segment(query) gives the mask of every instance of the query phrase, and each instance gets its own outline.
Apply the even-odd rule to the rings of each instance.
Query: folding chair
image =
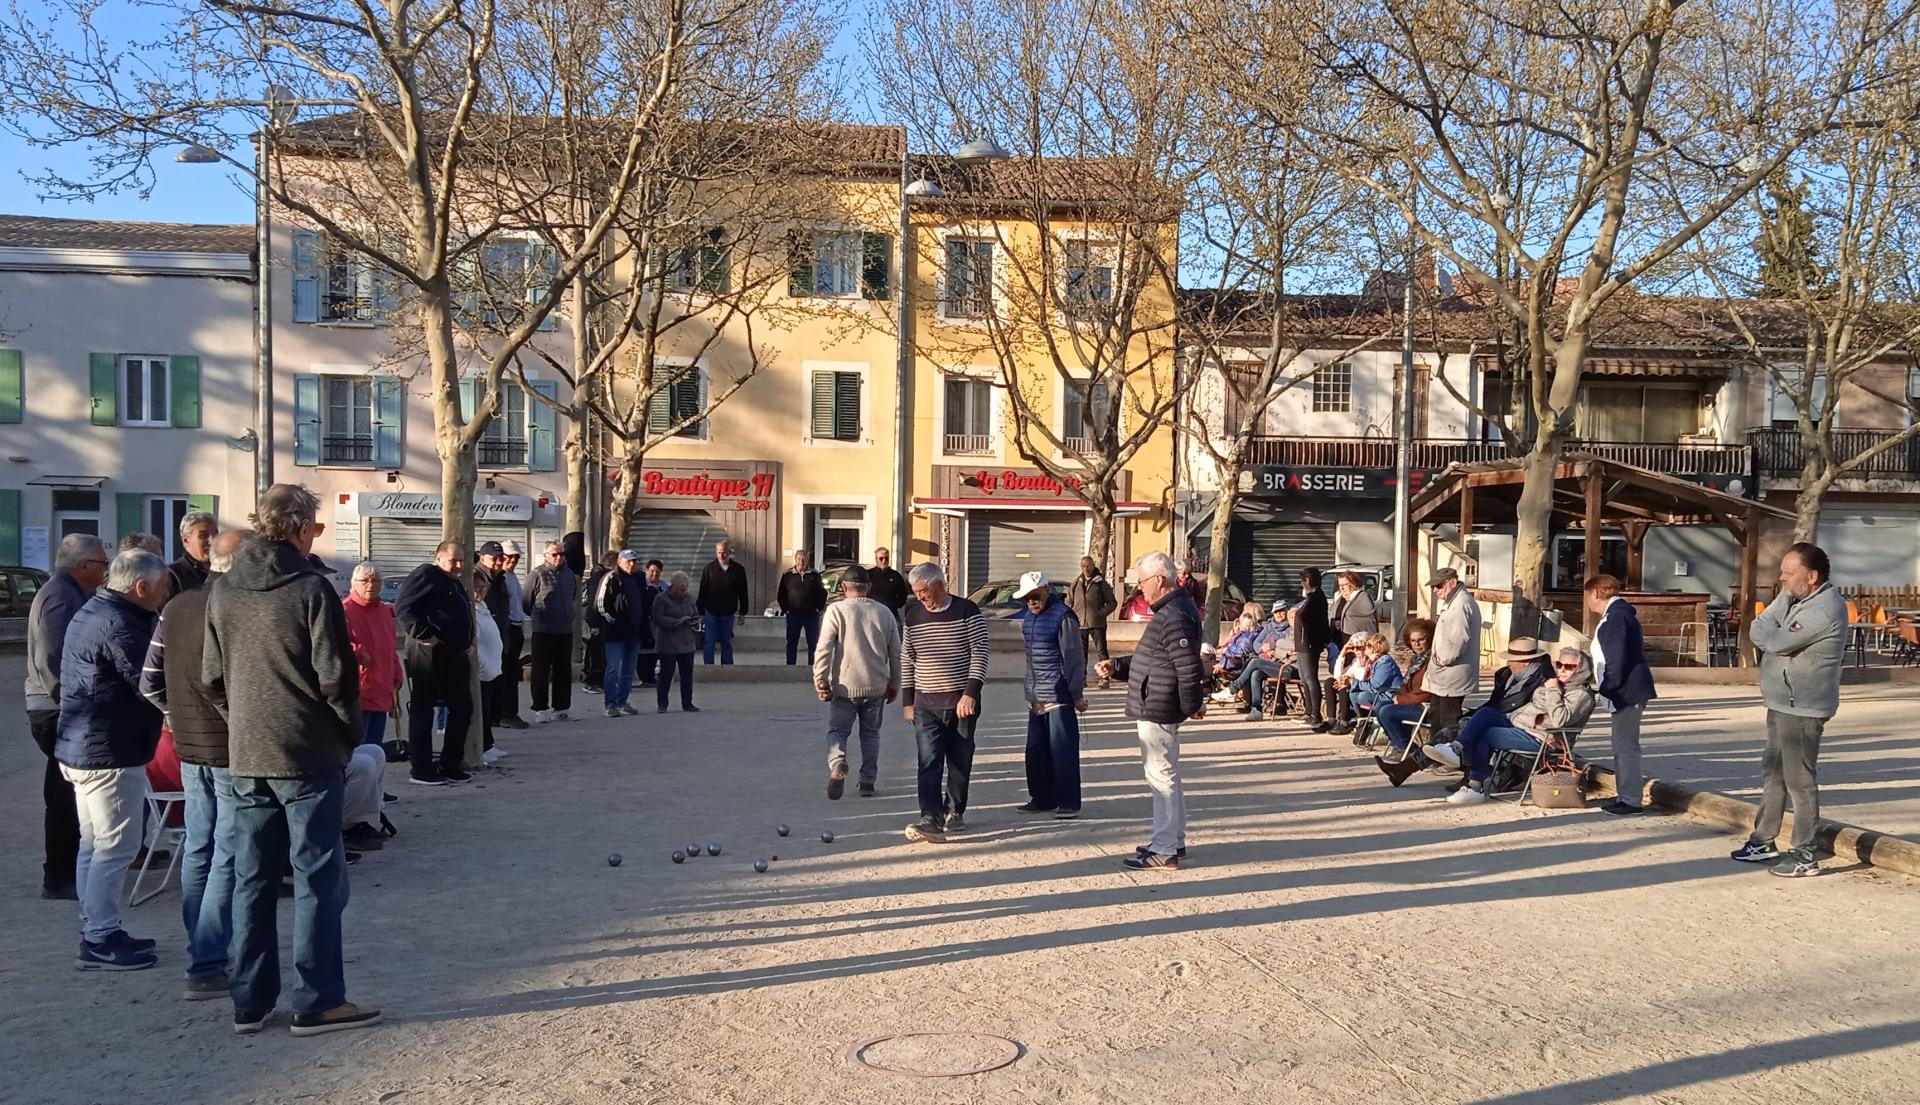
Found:
[[[1435,734],[1428,720],[1431,709],[1431,703],[1423,704],[1421,715],[1409,729],[1410,738],[1408,744],[1396,754],[1391,751],[1383,759],[1387,762],[1401,762],[1409,758],[1416,748],[1428,745]]]
[[[1524,760],[1528,762],[1528,768],[1521,778],[1518,794],[1513,800],[1516,805],[1524,805],[1531,798],[1531,780],[1539,770],[1554,743],[1558,742],[1564,747],[1567,757],[1571,759],[1575,742],[1581,733],[1583,727],[1548,728],[1546,740],[1531,754],[1512,750],[1497,750],[1492,755],[1493,772],[1489,779],[1489,796],[1494,797],[1493,784],[1499,777],[1501,768],[1509,764],[1516,764]]]
[[[173,808],[184,806],[184,792],[154,792],[150,791],[145,800],[150,823],[158,826],[129,891],[129,907],[141,905],[162,893],[180,865],[185,839],[184,828],[170,827],[167,822]],[[157,885],[142,896],[140,887],[152,864],[153,846],[163,840],[171,844],[168,864]]]

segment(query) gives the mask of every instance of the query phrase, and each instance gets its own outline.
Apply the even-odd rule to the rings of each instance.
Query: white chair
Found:
[[[148,823],[157,826],[129,892],[129,905],[136,908],[163,892],[169,879],[174,875],[180,864],[185,840],[184,828],[171,827],[166,823],[174,808],[184,808],[184,793],[179,791],[165,792],[150,792],[146,797]],[[141,896],[140,888],[152,865],[152,849],[163,840],[171,844],[168,864],[157,885]]]

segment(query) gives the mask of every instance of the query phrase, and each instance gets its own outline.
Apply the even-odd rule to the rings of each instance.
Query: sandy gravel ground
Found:
[[[1293,1102],[1313,1103],[1920,1102],[1920,882],[1859,869],[1789,882],[1726,861],[1734,841],[1687,819],[1446,807],[1433,777],[1396,791],[1340,740],[1210,719],[1186,743],[1193,863],[1179,873],[1124,873],[1117,860],[1145,837],[1147,802],[1117,694],[1100,695],[1088,723],[1086,820],[1034,822],[1021,818],[1023,721],[1013,687],[990,687],[968,837],[945,847],[910,846],[912,740],[889,713],[879,799],[825,801],[821,708],[800,686],[712,686],[702,714],[587,721],[510,736],[505,767],[462,789],[410,789],[392,768],[399,839],[355,868],[347,920],[350,995],[388,1011],[381,1028],[300,1041],[275,1024],[251,1040],[230,1036],[226,1003],[183,1003],[177,893],[130,912],[130,929],[162,940],[162,965],[147,973],[91,974],[72,969],[76,922],[71,904],[39,902],[39,763],[18,708],[18,657],[0,658],[0,782],[6,798],[0,968],[0,1100],[33,1105],[146,1102],[558,1103]],[[930,1081],[857,1069],[842,1058],[850,1042],[912,1030],[1003,1034],[1025,1045],[1016,1064],[979,1077]],[[889,1063],[949,1064],[990,1054],[980,1041],[891,1044],[872,1053]],[[724,855],[671,865],[668,852],[691,841],[722,843]],[[756,876],[750,861],[777,852],[771,873]]]

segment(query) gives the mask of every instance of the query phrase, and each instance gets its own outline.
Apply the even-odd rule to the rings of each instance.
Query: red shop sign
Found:
[[[1021,494],[1048,494],[1058,498],[1067,494],[1066,487],[1080,488],[1084,485],[1078,477],[1069,477],[1068,485],[1064,485],[1052,477],[1040,472],[1025,472],[1010,469],[997,473],[981,470],[965,478],[965,483],[976,488],[984,495],[991,496],[998,493]]]
[[[772,473],[759,473],[743,477],[726,476],[717,477],[705,472],[682,476],[668,475],[658,471],[643,471],[640,492],[648,496],[704,499],[716,503],[734,499],[737,510],[766,510],[774,488],[775,478]]]

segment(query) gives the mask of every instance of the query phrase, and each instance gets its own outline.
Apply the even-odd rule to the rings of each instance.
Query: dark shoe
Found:
[[[923,817],[905,829],[905,836],[910,841],[939,843],[945,840],[944,831],[940,822],[933,817]]]
[[[1389,761],[1380,756],[1375,756],[1374,761],[1396,789],[1421,770],[1419,764],[1412,759]]]
[[[343,841],[350,851],[360,852],[381,850],[384,846],[385,837],[383,833],[372,826],[363,823],[347,829],[343,832]]]
[[[1159,868],[1178,870],[1180,863],[1179,855],[1167,855],[1149,851],[1145,853],[1138,853],[1123,860],[1123,866],[1135,870],[1143,870]]]
[[[223,974],[203,979],[188,978],[183,995],[184,1000],[195,1001],[212,1000],[226,997],[229,992],[229,980],[228,975]]]
[[[1055,807],[1049,804],[1045,804],[1031,800],[1026,803],[1016,807],[1016,812],[1027,813],[1042,813],[1051,812]]]
[[[1617,799],[1601,807],[1603,812],[1617,816],[1628,816],[1637,815],[1643,812],[1642,806],[1630,805]]]
[[[139,951],[151,951],[157,947],[157,940],[145,938],[134,938],[123,929],[115,932],[109,939]]]
[[[432,774],[414,773],[409,773],[409,782],[414,785],[437,787],[449,785],[449,780],[437,772]]]
[[[1053,815],[1053,819],[1058,820],[1070,820],[1077,819],[1081,811],[1077,808],[1061,808],[1054,811]]]
[[[861,782],[858,786],[858,792],[860,796],[870,798],[876,796],[876,787],[874,783],[866,782]]]
[[[500,728],[521,730],[529,728],[529,724],[521,718],[515,717],[502,718],[495,724]]]
[[[271,1014],[271,1010],[255,1011],[246,1011],[235,1009],[232,1032],[237,1035],[249,1035],[256,1034],[262,1030]]]
[[[395,803],[400,800],[393,794],[383,792],[383,803],[390,804]]]
[[[136,948],[129,942],[110,938],[99,943],[82,942],[75,964],[80,970],[129,971],[151,968],[157,963],[157,957],[150,948]]]
[[[1136,855],[1142,856],[1153,853],[1150,845],[1143,845],[1136,848]],[[1187,855],[1187,850],[1185,847],[1177,848],[1175,855],[1179,859],[1185,859]]]
[[[700,708],[698,706],[691,704],[686,704],[681,707],[684,712],[700,712]]]
[[[442,775],[446,782],[457,784],[470,781],[472,776],[464,770],[456,768],[443,770]]]
[[[945,820],[944,829],[949,834],[964,832],[967,828],[963,815],[956,813],[949,813]]]
[[[1781,854],[1772,841],[1759,842],[1749,839],[1739,848],[1731,853],[1731,858],[1738,862],[1757,863],[1769,862],[1779,859]]]
[[[351,1029],[368,1027],[380,1022],[381,1013],[374,1009],[363,1009],[349,1001],[326,1011],[311,1013],[294,1013],[289,1031],[296,1036],[309,1036]]]
[[[1332,723],[1325,721],[1320,721],[1315,723],[1311,727],[1311,731],[1318,733],[1327,733],[1333,731],[1334,727]]]
[[[71,882],[51,885],[44,884],[40,896],[44,900],[65,900],[72,901],[77,900],[77,890],[75,884]]]
[[[844,793],[847,775],[847,766],[843,763],[838,763],[831,768],[826,794],[829,800],[836,801],[840,800]]]
[[[659,704],[657,712],[661,714],[667,713],[669,708],[666,704]]]
[[[1781,855],[1780,861],[1769,869],[1770,873],[1777,876],[1790,878],[1816,876],[1821,873],[1821,869],[1813,854],[1809,850],[1791,849]]]

